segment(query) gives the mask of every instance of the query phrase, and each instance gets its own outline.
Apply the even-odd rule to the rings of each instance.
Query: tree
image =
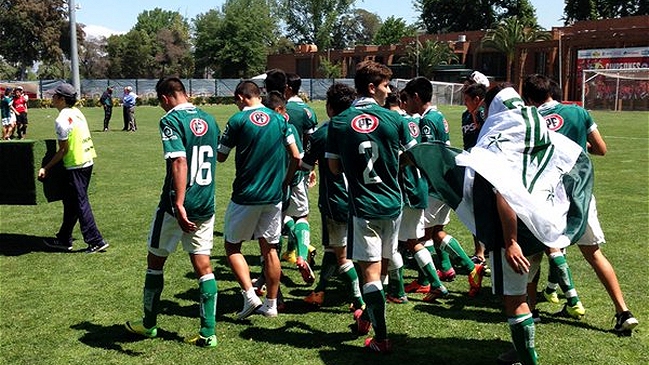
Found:
[[[398,44],[403,37],[414,36],[416,31],[414,26],[408,26],[402,18],[396,18],[393,16],[389,16],[383,23],[377,32],[374,38],[374,44],[381,45],[387,45]]]
[[[594,20],[608,18],[615,18],[640,15],[649,15],[649,0],[566,0],[564,10],[564,20],[566,25],[572,24],[576,21],[587,20]]]
[[[266,61],[266,55],[278,35],[277,19],[272,16],[269,4],[264,0],[227,0],[223,6],[221,11],[213,10],[198,16],[195,21],[196,46],[195,51],[197,62],[202,69],[206,68],[212,71],[215,77],[230,78],[237,78],[250,77],[265,71]]]
[[[406,46],[406,55],[398,61],[411,66],[415,70],[417,75],[425,76],[430,79],[433,79],[435,69],[441,65],[447,65],[458,61],[458,57],[454,52],[449,43],[440,41],[428,40],[422,44],[418,40],[411,43]]]
[[[82,78],[91,79],[99,79],[106,78],[109,62],[107,58],[107,41],[105,37],[96,38],[90,37],[92,38],[86,38],[80,43],[79,50],[79,56],[80,74]]]
[[[512,77],[514,57],[515,57],[516,47],[519,43],[524,43],[551,39],[550,33],[544,30],[539,26],[527,26],[516,17],[511,17],[504,20],[494,29],[488,30],[482,41],[482,47],[492,48],[506,55],[507,63],[507,81],[511,81]],[[526,49],[523,49],[520,60],[520,70],[524,64],[527,56]],[[522,84],[522,76],[518,82]]]
[[[328,58],[321,56],[320,58],[319,69],[320,73],[326,78],[340,78],[342,75],[342,66],[338,63],[331,62]]]
[[[508,17],[517,16],[527,24],[533,25],[537,24],[535,10],[528,0],[415,0],[415,7],[421,10],[421,19],[428,33],[444,33],[486,29]]]
[[[63,51],[60,45],[62,30],[67,25],[67,13],[64,7],[64,0],[0,0],[0,52],[6,62],[15,66],[20,70],[18,79],[24,79],[27,69],[32,67],[36,61],[54,62],[62,60]]]
[[[340,19],[349,14],[354,0],[279,0],[279,13],[286,24],[287,37],[297,44],[302,44],[304,43],[317,45],[319,49],[326,49],[332,47],[332,36]]]
[[[330,37],[331,39],[329,48],[341,49],[358,45],[371,44],[374,37],[381,25],[381,19],[375,14],[362,9],[354,9],[351,14],[344,15],[338,19]]]

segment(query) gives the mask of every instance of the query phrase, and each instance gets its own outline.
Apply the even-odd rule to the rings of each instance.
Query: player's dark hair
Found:
[[[484,103],[486,109],[488,110],[491,103],[495,97],[498,93],[506,88],[510,87],[514,87],[512,83],[507,82],[503,82],[497,84],[486,92]]]
[[[239,83],[236,88],[234,93],[235,97],[240,95],[248,99],[255,97],[259,97],[261,94],[259,86],[254,82],[250,80],[244,80]]]
[[[163,95],[167,96],[171,96],[177,93],[186,94],[186,90],[183,83],[179,78],[175,77],[167,77],[159,80],[157,83],[155,88],[158,99],[160,99]]]
[[[279,69],[272,69],[266,72],[266,78],[264,82],[267,92],[269,93],[272,91],[278,91],[283,94],[286,88],[287,84],[287,75],[283,70]]]
[[[287,78],[287,85],[291,90],[293,95],[298,95],[299,91],[301,87],[302,83],[301,77],[298,74],[294,73],[288,73],[286,74]]]
[[[266,97],[264,99],[263,104],[268,108],[276,111],[280,107],[285,107],[286,103],[286,100],[283,94],[276,90],[274,90],[269,93],[267,93]]]
[[[392,84],[390,84],[390,88],[391,92],[387,94],[386,101],[384,107],[388,109],[395,106],[400,106],[400,91]]]
[[[522,97],[529,102],[536,104],[541,104],[545,102],[552,94],[552,89],[551,80],[547,77],[543,75],[537,74],[533,74],[527,76],[523,82],[522,89]]]
[[[432,85],[430,80],[423,76],[418,76],[408,82],[404,88],[404,90],[408,95],[411,99],[416,93],[422,102],[428,102],[432,100]]]
[[[392,75],[391,69],[385,65],[369,60],[360,62],[357,66],[354,81],[355,87],[358,94],[364,96],[369,96],[369,85],[372,84],[376,86],[385,81],[391,79]]]
[[[483,100],[484,100],[487,91],[487,87],[483,84],[474,83],[467,86],[463,89],[463,93],[468,96],[472,98],[474,98],[478,97]]]
[[[356,97],[356,91],[351,87],[345,84],[341,83],[335,83],[327,89],[326,98],[326,103],[331,109],[334,115],[338,115],[339,114],[350,107]]]
[[[59,97],[63,98],[67,107],[72,107],[76,104],[78,100],[75,93],[75,95],[73,96],[65,96],[59,95]]]
[[[551,97],[556,101],[561,102],[563,99],[563,91],[558,83],[554,79],[550,79],[551,89]]]

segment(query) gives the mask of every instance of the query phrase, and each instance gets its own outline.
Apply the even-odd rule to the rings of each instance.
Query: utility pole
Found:
[[[80,88],[79,63],[77,37],[76,14],[77,8],[75,4],[75,0],[68,0],[68,13],[70,25],[71,43],[71,56],[70,54],[71,63],[72,83],[76,91],[78,99],[81,95]]]

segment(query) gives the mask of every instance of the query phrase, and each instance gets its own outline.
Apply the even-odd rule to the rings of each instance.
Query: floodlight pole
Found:
[[[76,91],[78,98],[81,95],[80,88],[79,63],[77,37],[76,14],[76,9],[75,0],[68,0],[68,11],[70,26],[71,40],[71,53],[70,57],[71,61],[72,83]]]

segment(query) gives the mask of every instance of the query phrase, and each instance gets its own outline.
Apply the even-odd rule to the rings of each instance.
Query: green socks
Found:
[[[415,253],[414,257],[420,269],[420,271],[424,273],[427,280],[431,284],[433,288],[437,288],[443,286],[437,274],[436,269],[429,251],[425,249],[421,249]],[[422,281],[418,282],[423,285]]]
[[[368,283],[363,286],[363,295],[367,305],[366,312],[368,315],[374,329],[375,336],[374,338],[379,341],[387,339],[386,309],[385,296],[380,280]]]
[[[296,223],[293,230],[295,235],[296,241],[297,256],[307,260],[308,257],[308,248],[310,244],[310,229],[308,221],[303,218],[299,218]]]
[[[324,253],[322,261],[322,265],[319,278],[319,281],[314,290],[316,292],[320,292],[325,291],[327,284],[331,277],[335,274],[338,267],[337,262],[337,258],[335,253],[329,249],[326,249]]]
[[[571,271],[568,265],[565,257],[562,252],[554,252],[549,255],[549,270],[551,278],[549,276],[549,281],[556,283],[558,283],[565,295],[568,305],[572,306],[576,305],[579,300],[572,277]]]
[[[216,322],[215,317],[216,313],[217,299],[218,286],[213,273],[202,276],[199,280],[200,304],[200,322],[201,320],[200,336],[207,337],[214,335]]]
[[[538,356],[535,350],[535,346],[534,342],[535,336],[535,326],[531,313],[520,315],[508,318],[511,333],[514,346],[516,350],[521,363],[527,365],[533,365],[537,364]]]
[[[290,217],[286,216],[284,219],[283,233],[287,236],[286,252],[288,252],[296,250],[296,239],[294,230],[295,224],[294,220]]]
[[[143,323],[144,327],[149,328],[155,327],[157,323],[157,314],[159,310],[160,297],[164,286],[164,276],[162,270],[157,270],[147,269],[143,292],[143,302],[144,312]]]
[[[340,266],[339,271],[343,277],[350,285],[352,293],[354,300],[354,308],[360,309],[365,303],[362,297],[358,276],[352,261],[347,261],[346,263]]]
[[[463,249],[460,244],[455,238],[448,234],[447,234],[442,241],[440,248],[442,252],[446,252],[454,260],[459,262],[461,266],[470,272],[474,269],[475,265],[473,262]],[[445,271],[449,270],[443,267],[443,268],[444,272]]]

